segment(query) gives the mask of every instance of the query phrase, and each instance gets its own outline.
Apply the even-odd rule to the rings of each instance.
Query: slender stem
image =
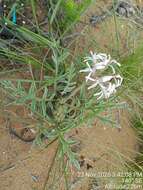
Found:
[[[120,47],[119,42],[120,42],[118,28],[118,26],[116,14],[115,10],[116,12],[115,7],[116,0],[113,0],[113,12],[115,27],[116,37],[117,49],[117,53],[119,57],[119,51]]]
[[[55,162],[57,154],[59,149],[59,144],[56,149],[55,153],[53,157],[53,159],[47,174],[44,184],[42,190],[46,190],[47,183],[49,179],[50,175],[51,172]]]
[[[64,176],[66,187],[67,190],[69,190],[68,179],[67,179],[66,166],[64,158],[64,154],[63,149],[62,147],[62,160],[63,170]]]

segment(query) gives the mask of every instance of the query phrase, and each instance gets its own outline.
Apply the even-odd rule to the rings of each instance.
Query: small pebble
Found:
[[[36,182],[38,181],[38,176],[32,175],[31,173],[32,180]]]
[[[26,24],[26,22],[24,21],[21,22],[24,24]]]

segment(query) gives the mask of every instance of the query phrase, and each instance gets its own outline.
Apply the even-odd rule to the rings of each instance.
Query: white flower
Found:
[[[99,92],[93,95],[96,96],[100,96],[97,98],[98,100],[102,98],[108,99],[112,94],[116,93],[116,87],[117,89],[120,85],[121,86],[123,79],[120,75],[112,75],[110,76],[104,76],[97,79],[89,78],[90,81],[95,82],[90,86],[88,88],[89,90],[93,88],[96,88],[98,85],[100,88],[100,92]]]
[[[100,88],[101,86],[101,91],[98,93],[94,94],[94,96],[100,96],[96,99],[98,100],[102,98],[108,99],[111,95],[116,93],[116,85],[111,83],[110,83],[106,86],[102,85],[104,84],[99,84]]]
[[[112,75],[110,76],[104,76],[97,79],[94,79],[90,77],[89,79],[88,77],[89,80],[95,82],[94,84],[87,88],[90,89],[91,89],[95,87],[99,84],[105,84],[113,82],[111,80],[113,79],[115,83],[116,87],[117,87],[121,86],[123,79],[120,75]]]
[[[89,90],[94,88],[101,89],[93,96],[97,96],[97,98],[98,100],[102,98],[108,99],[111,95],[116,93],[118,87],[120,87],[122,83],[123,79],[119,74],[116,74],[116,71],[114,67],[115,65],[120,66],[122,65],[115,60],[113,58],[112,60],[110,55],[108,55],[101,53],[98,54],[92,52],[92,51],[90,52],[91,56],[85,58],[85,63],[86,61],[87,68],[79,71],[82,72],[88,73],[87,77],[86,75],[85,78],[87,83],[87,81],[91,82],[91,84],[88,88]],[[103,76],[99,77],[97,72],[99,71],[97,70],[103,70],[105,71],[109,66],[112,70],[112,74],[111,75]],[[91,63],[88,62],[90,61]]]
[[[108,58],[107,54],[101,53],[93,53],[91,50],[90,52],[91,56],[85,57],[85,61],[93,61],[91,62],[96,63],[97,60],[101,60],[99,61],[106,60]]]
[[[103,70],[109,67],[111,67],[113,74],[115,74],[115,70],[114,66],[117,65],[117,66],[121,66],[120,63],[119,63],[115,60],[110,58],[112,57],[109,55],[108,55],[101,53],[97,54],[92,52],[91,50],[90,52],[91,56],[85,58],[84,62],[86,62],[87,68],[79,71],[82,72],[89,73],[87,77],[86,78],[86,83],[88,80],[88,78],[95,74],[96,71],[99,70]],[[88,62],[91,61],[91,63]]]
[[[101,84],[99,84],[101,88],[101,91],[95,94],[94,95],[94,96],[98,96],[97,100],[98,100],[102,98],[108,99],[112,94],[116,93],[116,89],[115,84],[113,84],[109,83],[108,86],[105,86]]]

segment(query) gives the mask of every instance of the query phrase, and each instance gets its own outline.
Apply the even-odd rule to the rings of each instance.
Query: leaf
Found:
[[[55,18],[59,8],[62,1],[63,0],[58,0],[58,1],[54,9],[50,20],[50,21],[51,26]]]

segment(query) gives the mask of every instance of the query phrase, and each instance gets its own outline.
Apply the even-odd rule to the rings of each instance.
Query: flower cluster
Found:
[[[98,100],[102,98],[108,99],[112,94],[116,93],[116,89],[120,86],[121,86],[123,79],[119,74],[116,74],[115,66],[116,66],[120,67],[121,65],[116,60],[112,59],[110,55],[105,54],[101,53],[98,54],[91,51],[89,57],[85,57],[84,63],[85,62],[87,66],[87,68],[79,71],[82,72],[87,73],[87,74],[86,78],[85,76],[86,82],[90,82],[92,83],[91,86],[88,87],[88,89],[97,88],[97,90],[99,86],[100,91],[93,95],[96,96]],[[99,76],[98,72],[100,71],[104,71],[109,68],[111,68],[112,72],[112,74],[107,76]]]

